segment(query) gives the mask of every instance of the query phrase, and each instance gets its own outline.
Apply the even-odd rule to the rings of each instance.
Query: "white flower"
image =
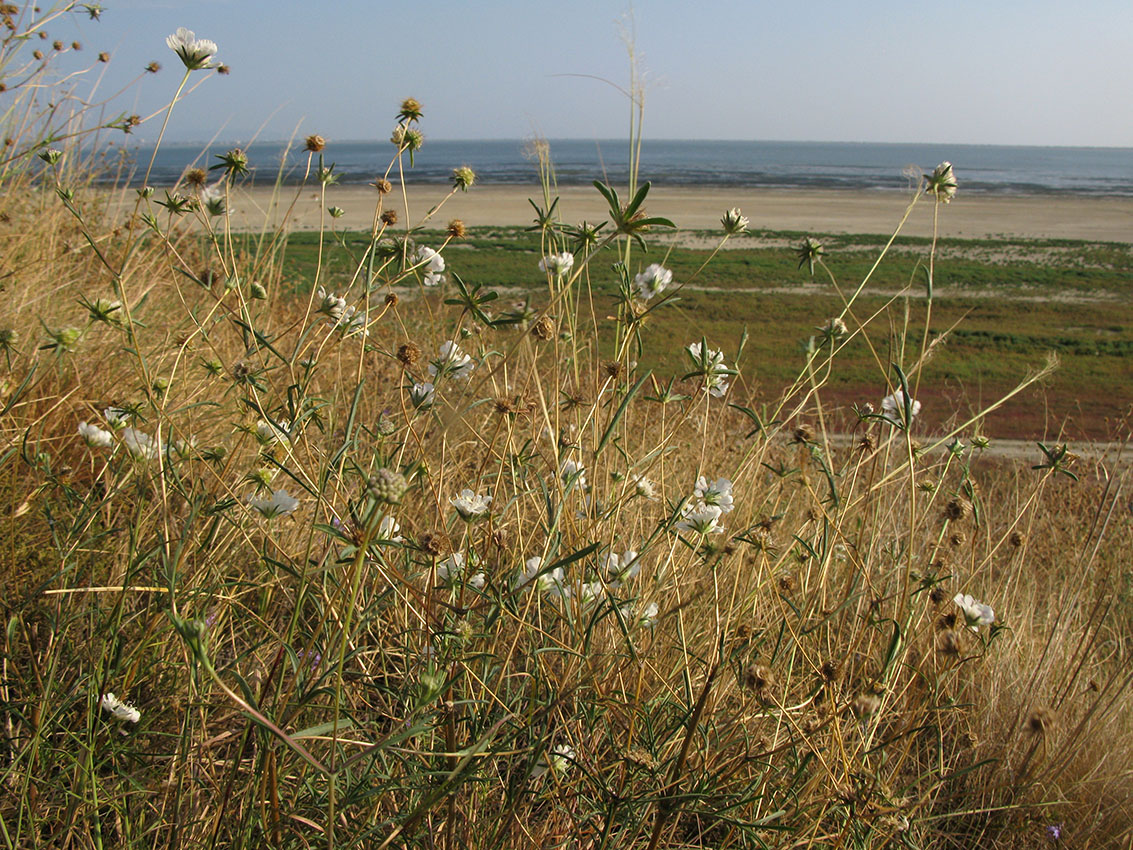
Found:
[[[430,272],[425,275],[423,279],[423,286],[434,287],[443,284],[446,279],[443,274]]]
[[[152,437],[132,427],[123,428],[121,436],[123,443],[132,456],[140,460],[148,461],[157,459],[161,451],[161,443],[159,437]]]
[[[699,476],[694,488],[694,498],[706,505],[715,505],[721,508],[722,513],[727,513],[733,510],[734,506],[732,491],[733,485],[731,481],[725,478],[720,478],[711,483],[705,476]]]
[[[557,773],[565,772],[576,759],[576,752],[570,745],[564,744],[560,744],[555,747],[548,756],[548,762],[550,769]]]
[[[674,527],[679,531],[693,531],[703,535],[722,532],[725,528],[718,522],[723,512],[719,505],[707,505],[703,503],[690,503],[682,510],[682,517]]]
[[[659,608],[657,602],[651,602],[638,614],[637,623],[645,628],[652,628],[655,624],[659,612]]]
[[[575,486],[581,489],[585,489],[587,485],[585,474],[585,467],[580,463],[571,459],[567,459],[562,462],[560,471],[560,475],[565,487],[569,488],[573,482]]]
[[[396,519],[391,515],[383,515],[378,525],[377,535],[379,540],[397,543],[403,541],[403,537],[399,534],[400,526]]]
[[[202,39],[197,39],[194,32],[184,27],[179,27],[174,34],[167,37],[166,42],[168,47],[178,54],[188,70],[206,69],[211,67],[209,61],[217,52],[217,46],[213,41]]]
[[[564,252],[557,254],[553,254],[545,256],[540,260],[539,265],[540,271],[557,276],[564,276],[568,274],[573,266],[574,262],[574,257],[572,253],[568,252]]]
[[[898,426],[909,424],[905,422],[905,397],[902,389],[897,389],[894,393],[884,398],[881,403],[884,419]],[[910,419],[916,417],[921,409],[921,403],[913,399],[909,407]]]
[[[538,575],[543,568],[543,559],[537,555],[525,560],[525,569],[520,573],[516,588],[520,588],[534,581],[533,588],[545,593],[552,593],[561,592],[564,578],[563,568],[556,568],[546,573]]]
[[[704,378],[706,391],[714,397],[722,397],[730,387],[727,377],[730,371],[724,362],[724,356],[722,351],[710,349],[698,342],[693,342],[688,345],[686,349],[696,369],[696,373]]]
[[[721,224],[728,235],[735,235],[743,232],[747,230],[749,223],[749,219],[742,215],[740,208],[737,207],[725,212],[721,220]]]
[[[978,630],[978,626],[991,626],[995,621],[995,616],[992,607],[976,600],[972,596],[959,593],[954,597],[954,601],[961,610],[966,620],[966,624],[974,630]]]
[[[437,563],[436,568],[436,574],[438,579],[444,583],[448,583],[456,580],[463,573],[465,566],[465,558],[463,553],[455,552],[445,559]]]
[[[926,175],[926,194],[931,194],[944,203],[949,203],[951,199],[955,197],[958,185],[951,162],[945,161],[935,168],[932,175]]]
[[[656,500],[655,484],[648,478],[643,475],[637,474],[632,474],[629,479],[633,485],[635,494],[650,500]]]
[[[111,427],[115,429],[119,429],[125,426],[129,420],[129,412],[123,409],[114,407],[108,407],[103,412],[103,416]]]
[[[270,443],[280,441],[290,441],[291,437],[290,433],[291,423],[286,420],[282,420],[278,423],[262,419],[257,422],[256,431],[260,439],[266,443]]]
[[[672,280],[672,272],[659,264],[654,263],[650,265],[642,272],[636,275],[634,280],[642,298],[648,300],[664,291]]]
[[[470,376],[475,367],[475,363],[470,356],[463,352],[455,341],[449,340],[441,344],[438,358],[429,364],[428,369],[429,375],[435,379],[439,376],[450,376],[457,379],[464,379]]]
[[[102,709],[110,714],[117,721],[135,724],[140,721],[140,713],[137,708],[117,698],[114,693],[108,692],[101,697],[100,704]]]
[[[618,586],[623,582],[636,576],[640,571],[641,566],[638,554],[635,550],[628,550],[620,555],[612,552],[607,555],[604,570],[606,579],[611,585]]]
[[[326,315],[332,324],[336,325],[342,320],[347,308],[347,303],[345,299],[328,292],[324,288],[320,287],[317,291],[316,295],[320,302],[317,311]]]
[[[354,306],[349,306],[343,313],[339,319],[335,323],[335,327],[342,330],[344,336],[348,336],[360,333],[363,336],[368,336],[367,320],[365,313],[358,310]]]
[[[465,521],[471,521],[484,515],[488,512],[492,496],[478,494],[466,487],[455,497],[449,501]]]
[[[257,497],[253,494],[249,494],[246,498],[247,504],[266,518],[270,519],[293,512],[299,506],[299,500],[289,495],[285,489],[279,489],[274,491],[271,497],[267,499]]]
[[[89,424],[83,420],[78,427],[78,431],[80,435],[88,445],[92,447],[105,448],[111,446],[113,442],[113,436],[111,432],[104,430],[93,424]]]
[[[435,400],[435,385],[431,382],[425,382],[423,383],[414,383],[409,392],[411,402],[416,409],[426,409],[432,406]]]
[[[482,572],[477,572],[470,577],[468,581],[468,585],[476,589],[482,589],[486,582],[486,575]]]
[[[439,274],[445,270],[445,261],[442,255],[433,249],[426,246],[420,246],[416,254],[416,261],[425,265],[429,272]]]
[[[832,317],[822,326],[817,329],[830,336],[840,336],[846,334],[848,330],[846,323],[840,317]]]

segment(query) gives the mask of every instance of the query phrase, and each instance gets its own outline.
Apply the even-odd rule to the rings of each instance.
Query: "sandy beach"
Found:
[[[720,215],[727,209],[739,206],[755,228],[840,233],[889,233],[899,224],[909,199],[907,193],[818,190],[761,190],[757,188],[654,188],[647,204],[648,214],[669,217],[685,230],[718,230]],[[944,237],[973,238],[1004,236],[1133,242],[1133,199],[1120,197],[964,195],[962,190],[954,201],[941,209],[940,230]],[[470,226],[530,226],[534,215],[528,197],[542,204],[536,186],[480,185],[447,198],[447,186],[434,185],[410,188],[406,199],[397,191],[386,197],[386,208],[397,208],[401,224],[418,224],[435,204],[445,200],[429,224],[442,227],[457,217]],[[272,188],[237,189],[232,199],[234,228],[255,230],[278,225],[289,205],[292,230],[317,230],[323,208],[317,189],[284,187],[274,199]],[[336,221],[325,215],[326,226],[353,230],[370,228],[379,195],[370,186],[331,186],[327,191],[325,206],[337,206],[346,213]],[[559,210],[565,223],[605,220],[604,201],[594,188],[573,186],[559,189]],[[933,201],[922,197],[901,232],[915,236],[932,235]]]

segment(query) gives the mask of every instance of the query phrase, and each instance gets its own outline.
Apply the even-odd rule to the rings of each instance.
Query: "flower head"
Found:
[[[725,478],[720,478],[713,482],[709,481],[705,476],[699,476],[694,488],[694,499],[706,505],[712,505],[719,506],[723,514],[732,511],[734,507],[732,492],[733,485],[731,481]]]
[[[324,288],[320,287],[316,293],[319,304],[317,311],[327,316],[330,321],[334,324],[340,323],[347,309],[347,303],[345,299],[328,292]]]
[[[445,271],[445,261],[442,255],[435,250],[426,246],[420,246],[416,254],[416,261],[425,265],[429,272],[434,273],[439,273]]]
[[[246,499],[250,507],[262,514],[266,518],[271,519],[291,513],[299,506],[299,500],[289,495],[285,489],[277,489],[268,499],[255,497],[252,493]]]
[[[140,713],[137,708],[117,698],[114,693],[108,692],[101,697],[100,702],[101,708],[112,716],[117,721],[135,724],[140,721]]]
[[[564,579],[564,572],[561,567],[557,567],[552,570],[540,574],[544,566],[543,559],[537,555],[525,560],[525,565],[519,576],[517,583],[517,588],[521,588],[533,582],[532,588],[544,593],[556,593],[561,592]]]
[[[654,263],[650,265],[642,272],[636,275],[634,281],[643,299],[648,300],[664,291],[672,280],[672,272],[659,264]]]
[[[816,262],[820,262],[822,257],[826,253],[823,244],[818,240],[813,237],[808,236],[803,239],[796,249],[796,256],[798,260],[798,266],[800,269],[804,266],[809,266],[809,273],[813,276]]]
[[[130,412],[124,409],[113,407],[108,407],[103,411],[103,415],[107,422],[112,428],[117,429],[125,427],[129,420]]]
[[[701,502],[697,503],[689,502],[682,512],[681,518],[674,527],[677,531],[691,531],[703,535],[722,532],[725,528],[718,522],[723,512],[719,505],[708,505]]]
[[[881,402],[882,412],[882,417],[894,425],[906,427],[911,424],[911,420],[917,416],[921,409],[921,403],[916,400],[909,400],[907,405],[904,393],[901,389],[897,389],[894,393],[885,397]]]
[[[431,377],[448,376],[459,379],[469,378],[476,365],[470,356],[463,352],[455,341],[449,340],[441,344],[438,358],[430,363],[428,370]]]
[[[453,188],[465,191],[475,183],[476,175],[472,168],[466,165],[453,169],[452,174]]]
[[[932,175],[925,175],[925,193],[934,196],[939,202],[948,203],[955,196],[958,186],[951,162],[944,161],[934,169]]]
[[[466,487],[455,497],[449,501],[465,521],[470,522],[480,518],[487,514],[493,496],[478,494]]]
[[[566,488],[570,488],[572,484],[578,488],[585,489],[587,485],[584,465],[572,459],[567,459],[562,462],[560,470],[560,476]]]
[[[79,423],[78,430],[79,434],[87,444],[92,447],[103,448],[110,447],[113,442],[113,436],[111,432],[104,430],[93,424],[89,424],[84,421]]]
[[[131,427],[122,429],[121,435],[123,443],[131,455],[139,460],[150,461],[158,458],[161,451],[161,443],[159,437],[151,436]]]
[[[256,432],[261,442],[268,444],[281,441],[288,442],[291,440],[291,422],[284,420],[278,422],[267,420],[258,420],[256,427]]]
[[[693,342],[688,345],[686,350],[694,366],[695,371],[689,376],[701,376],[704,380],[704,389],[711,395],[718,398],[724,396],[728,390],[730,385],[726,378],[734,372],[725,365],[723,352],[718,350],[712,350],[701,342]]]
[[[432,406],[435,400],[435,387],[433,383],[429,382],[414,383],[409,392],[410,401],[416,409],[426,409]]]
[[[611,552],[606,556],[604,568],[604,576],[607,582],[615,586],[634,577],[640,572],[641,566],[639,555],[636,550],[627,550],[621,554]]]
[[[179,56],[188,70],[206,69],[213,67],[209,60],[216,54],[218,47],[213,41],[202,39],[197,39],[194,32],[184,27],[180,27],[166,39],[167,46]]]
[[[573,267],[574,261],[574,255],[568,251],[556,254],[551,254],[543,257],[539,263],[539,267],[540,271],[557,277],[561,277],[567,275]]]
[[[727,235],[737,235],[746,231],[749,225],[749,219],[742,215],[740,208],[737,207],[725,212],[721,220],[722,227]]]
[[[991,626],[995,621],[995,616],[992,607],[976,600],[971,595],[957,594],[954,598],[954,602],[961,610],[968,626],[975,630],[980,626]]]
[[[653,481],[641,474],[634,474],[630,476],[630,480],[633,486],[635,495],[643,497],[650,500],[655,500],[657,497],[655,489],[655,485]]]

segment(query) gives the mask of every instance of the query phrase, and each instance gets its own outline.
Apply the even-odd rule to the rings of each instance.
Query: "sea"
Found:
[[[841,189],[863,191],[904,189],[915,175],[931,171],[940,161],[950,160],[964,192],[1009,195],[1073,194],[1105,196],[1133,196],[1133,148],[1071,147],[822,142],[645,140],[641,146],[640,178],[663,186],[759,187],[773,189]],[[446,184],[454,167],[469,165],[483,184],[535,185],[538,181],[537,163],[530,140],[426,140],[410,167],[407,155],[403,161],[409,182]],[[584,185],[598,178],[615,185],[627,183],[629,144],[623,140],[552,140],[547,141],[559,185]],[[366,184],[387,173],[394,148],[384,141],[330,141],[322,155],[343,184]],[[296,143],[258,141],[245,147],[256,183],[273,182],[281,172],[286,183],[301,181],[307,160],[301,140]],[[188,167],[216,165],[218,155],[241,144],[177,144],[165,144],[158,152],[149,183],[160,187],[174,184]],[[153,147],[124,148],[125,166],[113,179],[139,185]]]

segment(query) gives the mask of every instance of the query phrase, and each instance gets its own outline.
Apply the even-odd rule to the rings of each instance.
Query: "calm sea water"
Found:
[[[898,189],[908,185],[907,166],[927,172],[944,159],[952,161],[963,191],[1008,194],[1070,193],[1133,196],[1133,148],[1079,148],[960,145],[739,141],[645,141],[642,151],[641,176],[660,185],[701,185],[790,188]],[[527,152],[527,143],[519,140],[465,141],[427,139],[411,171],[412,182],[446,183],[453,167],[466,164],[474,168],[481,183],[532,184],[537,181],[537,166]],[[550,149],[560,184],[585,184],[598,177],[624,184],[627,170],[627,147],[624,141],[550,140]],[[387,141],[373,142],[331,142],[323,155],[345,183],[368,183],[385,171],[393,148]],[[170,185],[192,164],[216,164],[215,156],[232,146],[166,145],[159,151],[151,184]],[[247,148],[257,182],[273,181],[281,166],[288,182],[301,178],[306,156],[302,150],[287,152],[285,144],[257,142]],[[153,149],[141,147],[129,152],[142,171]]]

